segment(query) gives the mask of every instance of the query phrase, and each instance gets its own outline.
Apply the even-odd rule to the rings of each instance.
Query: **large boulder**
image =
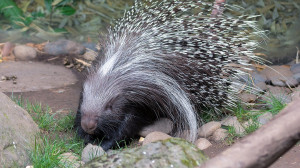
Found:
[[[39,133],[39,129],[29,114],[23,109],[17,105],[8,97],[4,94],[0,92],[0,152],[0,165],[4,167],[24,167],[29,164],[29,151],[33,149],[36,134]]]
[[[182,139],[176,138],[170,138],[170,139],[159,141],[135,148],[128,148],[123,150],[119,153],[110,155],[104,155],[98,158],[93,160],[85,165],[84,166],[85,168],[102,167],[104,168],[109,167],[138,168],[140,167],[147,168],[157,167],[161,168],[168,167],[193,167],[200,166],[203,162],[207,160],[207,157],[203,154],[201,150],[194,145]]]

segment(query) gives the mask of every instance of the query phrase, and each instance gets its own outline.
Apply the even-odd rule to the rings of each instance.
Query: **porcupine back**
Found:
[[[121,91],[126,93],[128,98],[133,102],[141,103],[153,103],[148,107],[153,107],[154,111],[161,111],[174,122],[176,130],[172,133],[176,136],[181,136],[183,130],[190,130],[187,139],[192,141],[196,138],[197,122],[197,113],[202,107],[218,109],[227,106],[234,106],[240,83],[233,81],[243,72],[243,68],[235,68],[228,65],[247,65],[245,59],[257,59],[252,51],[260,44],[251,37],[259,35],[260,31],[256,30],[253,22],[246,16],[231,18],[219,15],[215,17],[210,16],[214,4],[204,1],[191,1],[187,2],[176,0],[170,2],[166,0],[153,2],[149,0],[145,4],[137,2],[130,10],[125,13],[123,18],[117,21],[115,27],[109,30],[106,43],[102,45],[104,57],[94,69],[96,73],[120,80],[114,83]],[[148,96],[152,98],[143,99]],[[195,10],[200,12],[196,14]]]

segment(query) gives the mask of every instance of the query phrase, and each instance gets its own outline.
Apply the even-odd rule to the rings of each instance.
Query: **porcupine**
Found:
[[[170,119],[174,124],[171,134],[175,136],[184,137],[191,142],[195,140],[199,121],[198,114],[203,107],[210,108],[217,110],[225,106],[234,106],[239,83],[234,81],[243,70],[227,65],[246,65],[245,58],[256,59],[253,52],[259,42],[255,40],[250,40],[251,36],[259,34],[253,22],[246,16],[234,18],[222,16],[222,11],[227,6],[218,4],[209,3],[201,0],[185,1],[176,0],[172,1],[163,0],[159,1],[149,0],[145,3],[137,2],[129,11],[125,12],[124,17],[118,20],[113,28],[109,29],[105,44],[101,45],[102,55],[90,71],[84,84],[75,123],[79,135],[87,142],[101,141],[101,145],[105,151],[115,145],[118,141],[132,137],[138,133],[143,127],[152,123],[159,118],[165,117]],[[198,8],[201,13],[193,14]],[[249,30],[256,30],[251,34]],[[188,134],[184,133],[185,129]]]

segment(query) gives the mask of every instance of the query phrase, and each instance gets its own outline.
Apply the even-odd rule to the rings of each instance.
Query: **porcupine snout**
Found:
[[[97,127],[98,117],[90,115],[83,115],[81,121],[81,125],[84,131],[88,133],[89,134],[94,134],[94,130],[95,131]]]

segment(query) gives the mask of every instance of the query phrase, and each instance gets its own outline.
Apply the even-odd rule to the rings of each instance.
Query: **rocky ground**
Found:
[[[0,64],[0,91],[9,96],[21,96],[30,102],[40,102],[44,105],[49,105],[53,113],[66,114],[71,111],[75,114],[77,109],[80,91],[85,72],[84,68],[90,66],[91,62],[95,57],[92,50],[96,50],[96,44],[87,44],[81,45],[70,41],[63,40],[52,43],[44,44],[40,46],[32,44],[22,45],[18,45],[7,43],[1,45],[3,58]],[[269,100],[268,96],[272,95],[286,103],[291,102],[295,96],[299,96],[300,64],[293,63],[287,65],[264,67],[249,67],[254,70],[248,73],[251,75],[242,76],[240,80],[249,86],[257,88],[258,92],[268,91],[261,96],[254,95],[248,92],[241,92],[240,96],[242,100],[255,107],[255,103],[260,99],[265,100]],[[207,123],[200,128],[198,132],[199,138],[195,143],[198,148],[203,150],[207,156],[213,157],[227,148],[228,148],[228,141],[225,141],[226,137],[231,136],[226,127],[233,127],[236,133],[240,135],[245,134],[245,127],[254,121],[249,120],[245,123],[241,123],[236,116],[229,116],[219,121],[214,121]],[[143,146],[157,140],[166,139],[170,137],[168,134],[172,128],[172,122],[166,119],[162,119],[152,126],[145,128],[139,134],[146,139],[141,139]],[[300,167],[300,145],[298,144],[270,167],[274,168],[296,168]],[[104,152],[96,146],[89,145],[83,150],[82,161],[86,162],[89,158],[83,153],[89,153],[89,151],[96,151],[95,156]],[[267,112],[257,118],[258,125],[263,125],[273,118],[273,113]],[[69,158],[73,153],[65,153],[66,157]],[[79,160],[76,157],[72,159]]]

